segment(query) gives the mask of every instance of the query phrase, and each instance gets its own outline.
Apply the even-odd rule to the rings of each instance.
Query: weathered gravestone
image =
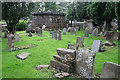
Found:
[[[88,29],[86,30],[85,31],[85,35],[83,36],[88,37],[89,37],[89,33]]]
[[[0,27],[0,37],[2,37],[2,30],[3,32],[1,25]]]
[[[93,23],[92,22],[88,22],[87,24],[90,35],[91,34],[93,30]]]
[[[71,35],[76,35],[76,30],[73,26],[70,30]]]
[[[13,47],[13,43],[14,35],[10,34],[8,35],[7,36],[7,40],[8,38],[7,43],[7,49],[11,49]]]
[[[99,52],[100,48],[101,42],[100,40],[94,40],[92,46],[91,45],[91,50],[95,52]]]
[[[97,38],[98,34],[98,30],[99,29],[95,28],[92,33],[92,36],[96,36]]]
[[[16,56],[18,58],[22,60],[24,60],[28,57],[29,53],[24,52]]]
[[[61,40],[61,30],[57,30],[55,33],[55,40]]]
[[[36,34],[39,36],[43,36],[42,31],[43,30],[38,27],[36,27]]]
[[[66,35],[66,28],[63,28],[63,35]]]
[[[104,78],[109,78],[111,80],[116,80],[120,79],[120,65],[118,64],[117,64],[110,62],[104,62],[102,69],[102,72],[100,78],[103,78],[101,80],[103,79],[104,80],[106,79]]]
[[[86,49],[81,49],[77,51],[76,52],[75,66],[75,73],[76,73],[82,77],[85,78],[94,78],[94,62],[96,54],[96,53],[93,52],[93,51]]]
[[[113,36],[114,32],[112,31],[107,31],[106,34],[106,40],[107,40],[104,44],[107,46],[113,46],[114,45],[113,41],[112,37],[113,39]]]
[[[50,38],[55,39],[55,31],[52,31],[52,37]]]

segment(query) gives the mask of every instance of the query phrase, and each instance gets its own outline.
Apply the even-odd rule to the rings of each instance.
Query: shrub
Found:
[[[26,30],[27,26],[27,22],[23,22],[25,21],[17,23],[16,27],[16,31],[22,31]]]

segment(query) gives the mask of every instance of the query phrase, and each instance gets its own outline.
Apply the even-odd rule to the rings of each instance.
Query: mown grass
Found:
[[[47,31],[43,31],[43,37],[40,37],[36,35],[33,35],[33,37],[29,37],[27,36],[28,34],[24,31],[23,31],[16,32],[20,34],[21,41],[17,42],[14,42],[14,46],[21,46],[31,44],[33,44],[37,46],[32,48],[21,50],[11,52],[6,49],[7,47],[7,39],[3,38],[2,39],[2,77],[5,78],[50,78],[52,77],[51,70],[43,71],[38,71],[33,68],[34,67],[38,65],[48,65],[50,64],[50,60],[53,59],[53,55],[57,54],[56,49],[60,47],[63,48],[67,48],[68,43],[75,44],[77,36],[84,37],[84,31],[77,31],[76,36],[72,35],[70,35],[67,31],[67,35],[62,35],[62,40],[60,41],[52,39],[51,38],[51,34]],[[96,57],[95,58],[95,75],[96,73],[100,74],[102,70],[102,64],[105,62],[111,62],[118,63],[118,46],[117,48],[118,43],[117,41],[113,41],[116,43],[116,46],[106,47],[107,51],[105,52],[101,52],[97,53]],[[92,37],[92,35],[90,35],[90,38],[86,38],[84,39],[84,43],[85,47],[83,48],[90,48],[94,40],[101,40],[103,42],[107,41],[98,37]],[[17,55],[23,52],[27,52],[30,53],[30,54],[27,59],[23,60],[16,58],[16,54]],[[41,41],[36,41],[39,40]]]

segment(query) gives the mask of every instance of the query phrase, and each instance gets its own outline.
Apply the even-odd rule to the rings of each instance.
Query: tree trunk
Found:
[[[71,21],[71,28],[72,26],[72,19]]]
[[[111,25],[111,19],[110,21],[106,21],[106,26],[104,28],[104,36],[105,36],[107,31],[110,31]]]

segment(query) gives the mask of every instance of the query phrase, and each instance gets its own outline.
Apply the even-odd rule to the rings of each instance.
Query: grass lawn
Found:
[[[50,70],[38,71],[33,68],[34,67],[38,65],[48,65],[50,64],[50,60],[53,59],[53,55],[57,54],[56,49],[59,48],[67,48],[68,44],[68,43],[75,44],[77,36],[84,37],[84,31],[77,31],[76,36],[72,35],[70,35],[67,31],[67,35],[62,35],[62,40],[60,41],[52,39],[51,38],[52,35],[47,31],[43,31],[43,37],[40,37],[36,35],[33,35],[33,37],[29,37],[25,35],[29,35],[24,31],[20,31],[18,32],[21,38],[21,41],[17,42],[14,42],[14,46],[21,46],[31,44],[33,44],[37,46],[32,48],[21,50],[19,50],[11,52],[6,49],[7,47],[7,39],[3,38],[2,39],[2,77],[5,78],[52,78],[51,72]],[[102,70],[102,66],[104,62],[113,62],[118,64],[118,46],[117,48],[118,43],[117,41],[113,41],[116,43],[116,46],[106,47],[107,51],[103,52],[98,52],[95,58],[95,66],[94,68],[95,74],[100,74]],[[92,35],[90,35],[90,38],[86,38],[84,39],[84,43],[85,47],[83,48],[90,48],[93,42],[93,40],[101,40],[103,42],[107,41],[98,37],[92,37]],[[23,52],[26,52],[30,53],[30,54],[27,59],[23,60],[16,58],[16,54],[17,55]],[[36,41],[39,40],[41,41]]]

